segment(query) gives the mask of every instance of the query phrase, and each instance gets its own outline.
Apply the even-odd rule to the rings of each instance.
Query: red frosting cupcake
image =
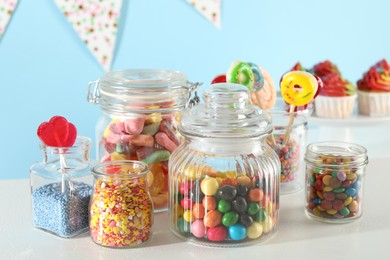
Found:
[[[342,77],[340,72],[337,66],[328,60],[317,64],[312,69],[314,74],[321,78],[323,83],[323,87],[320,91],[318,96],[315,100],[315,107],[316,115],[320,117],[335,118],[348,118],[352,116],[354,106],[356,97],[356,87],[350,82]]]
[[[390,66],[384,58],[371,67],[369,69],[357,83],[358,87],[359,107],[359,113],[364,115],[373,116],[390,116]]]

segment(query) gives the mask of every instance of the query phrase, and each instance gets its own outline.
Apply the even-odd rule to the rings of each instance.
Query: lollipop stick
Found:
[[[64,178],[68,177],[67,170],[68,166],[64,155],[64,151],[61,147],[59,150],[60,156],[60,163],[61,181],[61,189],[62,193],[65,193],[66,187],[66,179]],[[70,191],[71,193],[73,189],[73,183],[70,178],[68,178]]]
[[[289,137],[291,133],[293,122],[294,124],[294,115],[295,105],[290,105],[289,118],[289,119],[285,135],[283,140],[283,144],[281,145],[285,146],[288,142]]]

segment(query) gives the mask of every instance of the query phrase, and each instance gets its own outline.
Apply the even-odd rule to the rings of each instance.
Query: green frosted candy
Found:
[[[229,201],[222,199],[218,202],[218,211],[223,212],[221,213],[225,213],[227,212],[231,209],[231,205],[230,201]]]
[[[341,193],[345,191],[345,188],[344,188],[340,187],[342,188],[333,189],[333,192],[336,193]]]
[[[166,161],[168,160],[170,156],[170,152],[166,150],[159,150],[154,152],[142,160],[144,162],[148,164],[156,163],[157,162]]]
[[[346,207],[343,208],[343,209],[339,211],[340,214],[344,216],[348,216],[350,213],[349,209]]]
[[[160,122],[155,122],[157,123],[154,123],[144,126],[142,133],[142,134],[149,135],[155,135],[158,131],[160,126]]]

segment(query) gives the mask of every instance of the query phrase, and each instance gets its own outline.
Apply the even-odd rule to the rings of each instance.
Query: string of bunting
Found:
[[[110,71],[115,53],[115,48],[122,5],[122,0],[55,0],[56,5],[70,23],[77,34],[95,58],[105,71]],[[186,0],[190,5],[217,28],[221,28],[221,0]],[[1,39],[8,24],[17,5],[18,0],[0,0],[0,39]]]

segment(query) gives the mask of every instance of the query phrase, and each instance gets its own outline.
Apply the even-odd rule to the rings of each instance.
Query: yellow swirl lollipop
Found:
[[[289,119],[285,136],[283,142],[283,146],[287,144],[291,130],[294,120],[294,110],[296,106],[302,106],[308,104],[314,97],[318,88],[318,82],[315,77],[311,74],[307,72],[303,71],[291,71],[283,75],[280,81],[280,88],[282,97],[286,103],[290,104]]]
[[[282,97],[286,102],[292,106],[302,106],[308,104],[314,97],[316,93],[318,87],[318,83],[315,77],[311,74],[307,72],[303,71],[292,71],[283,75],[280,82],[280,88]]]

